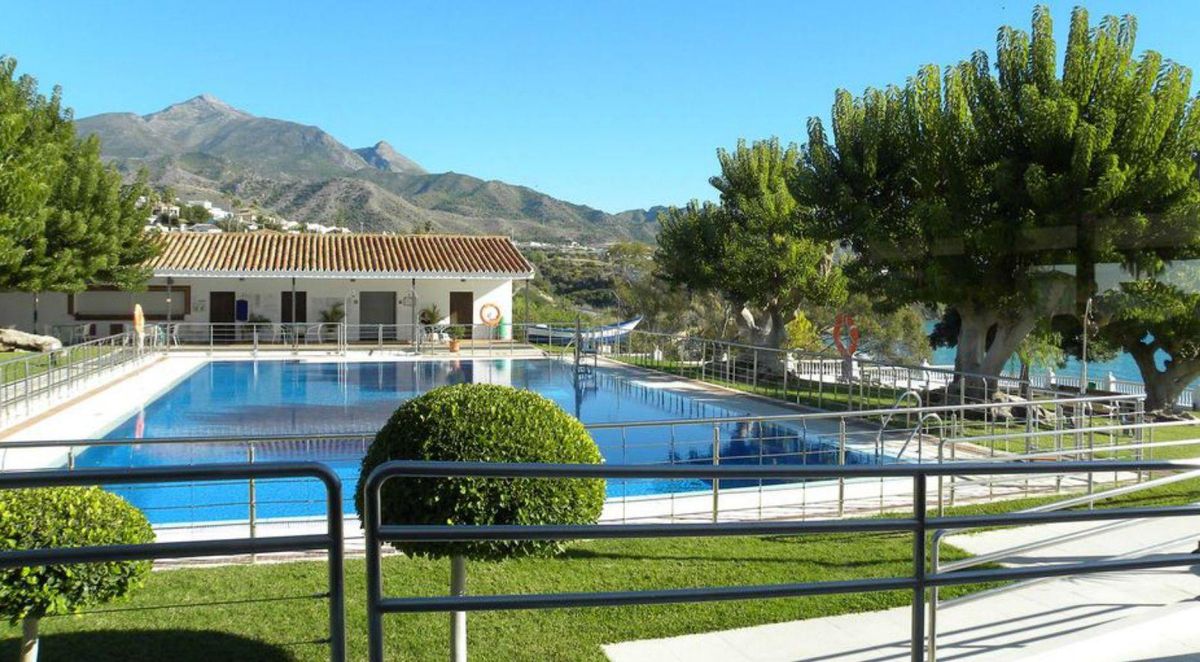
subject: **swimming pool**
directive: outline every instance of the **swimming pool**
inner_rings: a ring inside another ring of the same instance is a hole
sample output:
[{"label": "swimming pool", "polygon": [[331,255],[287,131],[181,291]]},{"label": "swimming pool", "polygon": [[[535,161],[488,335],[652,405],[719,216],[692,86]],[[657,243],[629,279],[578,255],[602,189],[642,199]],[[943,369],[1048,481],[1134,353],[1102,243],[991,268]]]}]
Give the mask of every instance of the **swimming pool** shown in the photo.
[{"label": "swimming pool", "polygon": [[[373,435],[402,401],[442,385],[477,382],[501,383],[539,392],[587,424],[709,418],[763,413],[762,405],[746,398],[691,388],[671,378],[634,369],[598,366],[578,376],[572,365],[553,359],[370,361],[211,361],[107,432],[106,439],[224,437],[255,437],[360,432]],[[837,463],[837,444],[814,427],[806,434],[787,424],[730,423],[719,425],[721,463],[826,464]],[[604,458],[610,463],[712,463],[713,426],[709,423],[591,430]],[[155,485],[112,488],[143,509],[154,523],[242,520],[247,518],[248,484],[244,482],[204,485]],[[76,460],[77,467],[121,467],[247,460],[246,444],[187,444],[137,444],[86,449]],[[366,441],[259,442],[254,448],[255,461],[315,459],[329,464],[342,478],[347,492],[353,491]],[[258,518],[302,516],[323,513],[323,502],[316,482],[260,481],[255,485]],[[707,481],[630,480],[609,482],[609,497],[656,495],[711,489]],[[874,455],[849,451],[847,464],[874,463]],[[722,481],[723,488],[747,485],[733,481]]]}]

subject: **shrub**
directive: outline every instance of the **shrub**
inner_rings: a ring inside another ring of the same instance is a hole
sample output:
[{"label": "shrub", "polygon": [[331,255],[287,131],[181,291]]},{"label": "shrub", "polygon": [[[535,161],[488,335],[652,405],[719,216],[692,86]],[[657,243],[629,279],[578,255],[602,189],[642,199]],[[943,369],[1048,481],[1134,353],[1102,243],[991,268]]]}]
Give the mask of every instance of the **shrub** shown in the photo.
[{"label": "shrub", "polygon": [[[600,463],[601,457],[598,448],[581,423],[547,399],[533,392],[492,384],[463,384],[438,388],[403,404],[376,436],[363,461],[355,502],[361,514],[363,482],[374,467],[391,460],[557,463]],[[604,481],[596,479],[493,479],[394,478],[385,483],[381,498],[381,521],[391,524],[521,524],[589,524],[597,520],[604,502]],[[400,543],[396,546],[405,553],[428,556],[463,556],[474,559],[498,559],[513,556],[552,554],[562,549],[562,543],[553,541],[485,541],[465,543]]]},{"label": "shrub", "polygon": [[[10,489],[0,492],[0,550],[106,546],[110,544],[133,544],[154,542],[154,533],[143,513],[118,496],[97,487],[56,487],[31,489]],[[142,584],[150,570],[150,561],[117,561],[85,564],[17,567],[0,570],[0,613],[14,623],[25,621],[21,660],[37,660],[37,625],[42,616],[68,614],[125,596]]]},{"label": "shrub", "polygon": [[[145,516],[122,498],[96,487],[63,487],[0,491],[0,550],[10,550],[148,543],[154,541],[154,534]],[[36,619],[48,615],[68,614],[124,596],[142,584],[151,566],[150,562],[140,561],[24,567],[0,570],[0,613],[15,623],[24,619]]]}]

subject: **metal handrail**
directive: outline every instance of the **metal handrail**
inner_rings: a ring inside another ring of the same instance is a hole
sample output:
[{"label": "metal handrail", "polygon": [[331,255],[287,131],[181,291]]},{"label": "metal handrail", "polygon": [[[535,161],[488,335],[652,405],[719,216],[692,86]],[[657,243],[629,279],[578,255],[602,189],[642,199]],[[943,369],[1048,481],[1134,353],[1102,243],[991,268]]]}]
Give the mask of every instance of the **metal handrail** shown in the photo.
[{"label": "metal handrail", "polygon": [[0,551],[0,569],[55,564],[165,559],[279,552],[325,550],[328,555],[328,609],[330,658],[332,662],[345,662],[344,543],[341,482],[337,475],[325,465],[313,462],[248,464],[214,464],[190,466],[143,467],[127,469],[92,469],[69,471],[33,471],[0,473],[0,490],[45,487],[133,484],[164,482],[195,482],[289,478],[312,478],[321,481],[325,488],[327,500],[327,526],[325,534],[279,536],[264,538],[231,538],[153,543],[29,549]]},{"label": "metal handrail", "polygon": [[[931,541],[931,567],[934,572],[953,572],[1002,560],[1015,554],[1031,552],[1074,540],[1089,537],[1098,533],[1121,529],[1138,522],[1134,519],[1127,521],[1120,521],[1085,531],[1070,532],[992,552],[963,559],[944,565],[940,563],[941,544],[949,537],[966,533],[969,528],[941,529],[934,531]],[[1021,510],[1016,513],[1046,513],[1069,509],[1083,505],[1094,506],[1095,502],[1139,492],[1200,477],[1200,469],[1173,474],[1148,481],[1118,487],[1103,492],[1086,494],[1043,505]],[[929,646],[928,662],[937,662],[937,619],[939,600],[938,590],[934,588],[931,592],[929,606]]]},{"label": "metal handrail", "polygon": [[159,354],[161,338],[154,334],[144,334],[139,337],[133,330],[65,347],[52,351],[18,356],[0,361],[0,418],[24,403],[27,416],[31,401],[39,397],[52,395],[55,391],[69,393],[103,371],[126,366]]},{"label": "metal handrail", "polygon": [[[1200,506],[1168,507],[928,518],[927,479],[956,472],[989,475],[1031,475],[1064,472],[1174,470],[1200,468],[1200,461],[1151,462],[1059,463],[1053,467],[1036,464],[891,465],[842,467],[582,465],[506,464],[392,461],[378,466],[363,481],[363,522],[366,536],[368,651],[371,662],[383,660],[383,615],[389,613],[533,609],[680,603],[902,590],[912,590],[910,653],[913,662],[923,662],[925,654],[925,590],[943,586],[1155,568],[1200,565],[1200,557],[1190,554],[1165,555],[1153,558],[1063,564],[1049,567],[930,572],[926,566],[926,534],[930,529],[1200,515]],[[905,532],[913,534],[913,570],[911,576],[856,580],[633,591],[470,596],[389,598],[382,593],[382,543],[411,541],[558,540],[676,536],[807,534],[819,532],[883,532]],[[913,479],[912,516],[859,520],[689,524],[684,530],[673,524],[597,525],[384,525],[380,518],[382,487],[388,480],[396,478],[544,478],[562,479],[679,478],[736,479],[874,478],[901,477]]]},{"label": "metal handrail", "polygon": [[[944,422],[941,416],[935,412],[931,412],[921,416],[916,425],[906,438],[900,450],[895,457],[898,459],[902,458],[905,451],[913,440],[920,434],[923,429],[927,429],[926,423],[931,420],[935,420],[939,424],[944,426]],[[921,457],[920,450],[922,446],[920,441],[918,441],[918,458]]]},{"label": "metal handrail", "polygon": [[[903,412],[907,415],[911,415],[911,409],[901,409],[900,404],[905,400],[910,398],[915,399],[918,410],[922,405],[922,400],[920,395],[916,390],[908,389],[899,395],[887,414],[883,416],[880,422],[880,428],[875,440],[877,449],[882,449],[882,436],[895,414]],[[918,423],[918,428],[920,427],[920,423]]]},{"label": "metal handrail", "polygon": [[[88,446],[202,442],[206,443],[265,442],[359,438],[363,436],[374,436],[376,430],[342,433],[321,433],[288,435],[207,437],[100,439],[94,440],[67,439],[39,441],[5,441],[0,450],[7,448],[60,446]],[[790,414],[731,416],[597,423],[583,424],[588,430],[706,425],[734,423],[775,423],[848,418],[863,418],[884,415],[893,411],[888,408],[837,412],[810,412]],[[976,403],[972,404],[924,406],[898,410],[903,413],[916,414],[970,411],[1011,405],[1006,403]],[[1141,400],[1143,395],[1117,395],[1062,398],[1049,403],[1065,404],[1104,401],[1121,402]],[[1160,423],[1145,423],[1094,429],[1131,429],[1139,425],[1152,426]],[[1080,428],[1071,432],[1088,431]]]}]

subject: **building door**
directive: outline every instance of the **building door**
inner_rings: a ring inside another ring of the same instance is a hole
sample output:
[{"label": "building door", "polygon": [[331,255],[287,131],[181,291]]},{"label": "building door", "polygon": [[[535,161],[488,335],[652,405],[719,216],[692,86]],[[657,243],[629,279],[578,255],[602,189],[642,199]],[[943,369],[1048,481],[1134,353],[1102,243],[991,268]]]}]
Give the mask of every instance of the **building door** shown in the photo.
[{"label": "building door", "polygon": [[397,318],[397,297],[394,291],[360,292],[359,300],[360,340],[368,341],[383,340],[396,340],[397,336],[396,322]]},{"label": "building door", "polygon": [[288,324],[294,323],[301,324],[307,322],[307,302],[306,292],[302,291],[295,292],[296,297],[293,320],[292,291],[283,291],[281,294],[281,322]]},{"label": "building door", "polygon": [[450,292],[449,299],[449,317],[451,325],[462,325],[456,328],[463,338],[471,338],[473,319],[474,296],[472,291],[465,292]]},{"label": "building door", "polygon": [[281,292],[281,305],[282,339],[289,344],[303,340],[307,329],[303,326],[307,319],[307,301],[306,292],[302,291],[295,292],[295,299],[293,308],[293,292],[289,290]]},{"label": "building door", "polygon": [[232,343],[235,339],[236,297],[235,292],[215,291],[210,293],[210,299],[209,320],[212,325],[212,341],[219,343]]}]

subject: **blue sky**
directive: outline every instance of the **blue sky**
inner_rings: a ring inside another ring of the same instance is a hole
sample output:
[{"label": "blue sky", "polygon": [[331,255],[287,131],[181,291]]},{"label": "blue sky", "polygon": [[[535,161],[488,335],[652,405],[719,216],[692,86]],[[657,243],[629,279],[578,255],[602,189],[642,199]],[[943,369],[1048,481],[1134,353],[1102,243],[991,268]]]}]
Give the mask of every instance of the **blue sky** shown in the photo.
[{"label": "blue sky", "polygon": [[[713,197],[706,180],[716,170],[714,151],[739,139],[775,136],[799,142],[808,116],[826,116],[836,87],[855,91],[901,81],[924,63],[950,64],[981,48],[993,51],[996,28],[1005,23],[1027,27],[1033,3],[989,0],[946,2],[677,2],[642,0],[491,2],[218,2],[19,2],[6,5],[0,25],[0,52],[19,58],[21,71],[35,74],[45,86],[60,84],[79,117],[106,111],[151,112],[206,91],[252,113],[318,125],[354,148],[385,139],[433,172],[449,170],[531,186],[558,197],[611,211]],[[1184,64],[1200,67],[1200,2],[1088,2],[1094,21],[1106,13],[1134,13],[1139,17],[1139,49],[1154,49]],[[1072,3],[1050,3],[1062,43]]]}]

